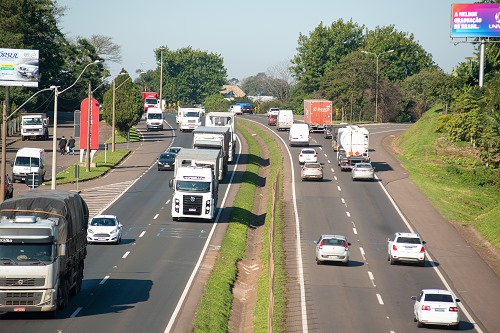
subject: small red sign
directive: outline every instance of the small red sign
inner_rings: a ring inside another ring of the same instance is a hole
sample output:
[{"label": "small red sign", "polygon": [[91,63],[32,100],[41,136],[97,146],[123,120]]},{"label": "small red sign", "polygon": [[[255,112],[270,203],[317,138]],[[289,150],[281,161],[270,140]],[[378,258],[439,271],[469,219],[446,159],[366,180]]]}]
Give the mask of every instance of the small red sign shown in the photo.
[{"label": "small red sign", "polygon": [[[95,150],[99,149],[99,114],[100,112],[99,103],[96,99],[92,98],[90,118],[90,149]],[[87,139],[88,117],[88,98],[86,98],[81,102],[80,111],[80,149],[87,149]]]}]

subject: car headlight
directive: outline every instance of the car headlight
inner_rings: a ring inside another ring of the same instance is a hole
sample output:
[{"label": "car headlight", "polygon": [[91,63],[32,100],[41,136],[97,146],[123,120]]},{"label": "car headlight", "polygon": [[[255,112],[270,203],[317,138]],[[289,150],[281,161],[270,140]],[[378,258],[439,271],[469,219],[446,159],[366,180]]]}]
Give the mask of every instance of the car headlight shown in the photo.
[{"label": "car headlight", "polygon": [[94,232],[92,229],[88,229],[88,233],[91,234],[95,233]]}]

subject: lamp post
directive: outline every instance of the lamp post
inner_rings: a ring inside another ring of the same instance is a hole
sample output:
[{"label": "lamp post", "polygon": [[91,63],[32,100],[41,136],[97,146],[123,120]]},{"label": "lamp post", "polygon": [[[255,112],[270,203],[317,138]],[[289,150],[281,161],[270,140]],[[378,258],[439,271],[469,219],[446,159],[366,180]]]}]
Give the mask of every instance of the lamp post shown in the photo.
[{"label": "lamp post", "polygon": [[159,100],[160,108],[162,111],[163,113],[163,101],[162,97],[163,81],[163,52],[164,48],[162,46],[160,49],[160,89]]},{"label": "lamp post", "polygon": [[375,117],[374,121],[378,123],[378,91],[379,71],[379,57],[384,54],[390,53],[395,51],[392,49],[388,51],[387,51],[377,54],[372,52],[366,51],[361,51],[362,53],[375,55],[376,57],[376,87],[375,106]]},{"label": "lamp post", "polygon": [[101,60],[97,60],[93,62],[88,64],[87,64],[72,85],[61,91],[58,90],[58,86],[51,86],[50,88],[54,90],[54,118],[53,141],[53,152],[52,161],[51,184],[51,189],[54,190],[56,189],[56,175],[57,153],[57,118],[58,96],[74,86],[81,77],[87,68],[91,65],[96,64],[101,62]]},{"label": "lamp post", "polygon": [[[132,78],[130,76],[122,82],[118,87],[115,87],[116,83],[116,77],[113,81],[112,90],[112,152],[115,152],[115,136],[116,116],[116,106],[115,102],[116,96],[116,90],[121,87],[127,81]],[[120,73],[117,75],[123,75],[128,73]]]}]

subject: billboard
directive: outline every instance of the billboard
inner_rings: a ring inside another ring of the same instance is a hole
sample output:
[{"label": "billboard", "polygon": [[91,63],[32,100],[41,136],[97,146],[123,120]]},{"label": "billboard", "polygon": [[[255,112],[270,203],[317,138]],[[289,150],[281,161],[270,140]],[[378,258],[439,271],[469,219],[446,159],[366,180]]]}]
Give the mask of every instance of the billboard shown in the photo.
[{"label": "billboard", "polygon": [[38,87],[39,69],[39,50],[17,49],[6,49],[0,48],[0,86],[15,86]]},{"label": "billboard", "polygon": [[500,37],[500,4],[452,4],[451,29],[451,37]]}]

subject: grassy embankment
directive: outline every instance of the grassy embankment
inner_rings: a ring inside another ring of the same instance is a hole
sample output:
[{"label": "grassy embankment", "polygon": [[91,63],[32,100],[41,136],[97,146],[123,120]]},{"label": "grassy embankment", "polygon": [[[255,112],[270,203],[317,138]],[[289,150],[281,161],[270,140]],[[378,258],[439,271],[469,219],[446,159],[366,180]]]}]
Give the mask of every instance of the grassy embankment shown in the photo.
[{"label": "grassy embankment", "polygon": [[[206,285],[203,297],[198,307],[194,322],[195,332],[227,332],[231,309],[232,299],[232,288],[236,279],[237,271],[236,263],[244,258],[247,238],[248,225],[252,217],[253,200],[247,200],[255,197],[256,190],[255,185],[258,176],[259,166],[259,146],[256,140],[244,127],[249,128],[265,141],[270,151],[271,172],[266,182],[266,189],[270,192],[278,176],[278,171],[282,165],[282,157],[276,142],[258,126],[246,121],[241,120],[238,129],[248,143],[248,157],[247,168],[243,176],[242,182],[233,204],[233,208],[226,234],[221,246],[220,252]],[[256,311],[255,332],[267,332],[267,308],[269,303],[268,292],[269,282],[267,278],[268,274],[269,252],[269,229],[270,213],[272,196],[269,195],[265,225],[265,237],[263,249],[261,256],[264,266],[259,280]],[[282,326],[285,309],[285,300],[283,258],[281,243],[281,219],[278,213],[275,229],[275,276],[276,276],[274,327],[278,328]],[[274,331],[282,331],[280,328]]]},{"label": "grassy embankment", "polygon": [[423,114],[425,115],[398,139],[397,143],[402,150],[402,154],[398,156],[403,165],[408,171],[414,182],[446,219],[472,226],[499,251],[500,249],[500,192],[500,174],[497,170],[493,170],[477,165],[473,157],[467,157],[460,153],[460,147],[449,149],[455,145],[443,141],[441,133],[435,133],[437,120],[441,113],[441,108],[434,108]]}]

